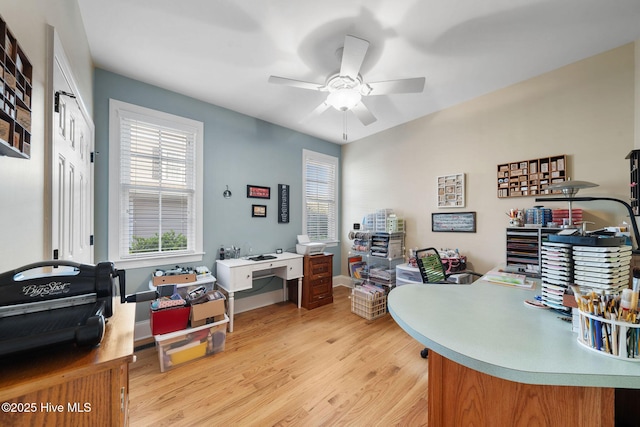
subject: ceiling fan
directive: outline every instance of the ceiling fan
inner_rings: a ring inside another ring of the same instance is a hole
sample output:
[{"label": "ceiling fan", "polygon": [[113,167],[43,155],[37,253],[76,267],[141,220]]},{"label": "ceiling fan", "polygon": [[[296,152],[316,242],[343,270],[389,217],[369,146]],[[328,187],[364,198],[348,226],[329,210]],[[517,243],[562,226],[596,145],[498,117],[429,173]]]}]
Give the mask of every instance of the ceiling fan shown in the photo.
[{"label": "ceiling fan", "polygon": [[368,49],[369,41],[347,34],[342,51],[340,71],[329,76],[324,84],[319,84],[275,76],[269,76],[269,83],[280,84],[305,89],[328,92],[327,98],[312,112],[311,116],[317,115],[332,107],[339,111],[352,111],[365,126],[378,120],[362,101],[362,97],[384,95],[396,93],[418,93],[424,91],[425,77],[375,82],[365,82],[360,74],[360,69]]}]

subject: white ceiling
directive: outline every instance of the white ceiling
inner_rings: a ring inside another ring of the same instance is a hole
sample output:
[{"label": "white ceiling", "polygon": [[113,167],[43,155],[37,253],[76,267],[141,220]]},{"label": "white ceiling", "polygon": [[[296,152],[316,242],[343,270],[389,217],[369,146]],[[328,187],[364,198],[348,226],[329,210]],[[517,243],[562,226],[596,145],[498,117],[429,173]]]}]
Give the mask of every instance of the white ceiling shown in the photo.
[{"label": "white ceiling", "polygon": [[95,66],[336,143],[343,143],[343,113],[330,109],[310,120],[307,115],[325,99],[326,93],[267,83],[269,76],[274,75],[323,84],[328,76],[339,70],[340,61],[336,54],[347,34],[369,40],[370,46],[361,69],[363,79],[369,82],[425,76],[425,90],[418,94],[398,94],[363,98],[364,102],[379,120],[368,126],[363,126],[351,112],[347,113],[348,140],[353,141],[627,43],[640,39],[640,0],[214,0],[78,0]]}]

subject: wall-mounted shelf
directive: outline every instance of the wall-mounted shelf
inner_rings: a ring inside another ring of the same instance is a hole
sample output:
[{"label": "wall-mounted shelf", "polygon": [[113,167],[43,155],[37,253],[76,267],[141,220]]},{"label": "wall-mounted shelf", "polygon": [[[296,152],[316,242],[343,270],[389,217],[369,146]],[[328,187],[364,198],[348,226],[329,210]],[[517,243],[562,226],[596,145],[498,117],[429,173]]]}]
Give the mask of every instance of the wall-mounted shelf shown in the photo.
[{"label": "wall-mounted shelf", "polygon": [[0,16],[0,155],[30,159],[31,143],[31,114],[32,80],[33,69],[31,63],[9,29],[4,19]]},{"label": "wall-mounted shelf", "polygon": [[640,150],[632,150],[625,158],[630,160],[630,203],[634,215],[640,215],[640,200],[639,202],[640,194]]},{"label": "wall-mounted shelf", "polygon": [[438,192],[438,202],[437,204],[438,208],[445,207],[452,207],[456,208],[465,206],[465,177],[464,173],[458,173],[449,175],[437,176],[438,184],[437,188]]},{"label": "wall-mounted shelf", "polygon": [[566,155],[560,155],[500,164],[497,167],[497,194],[499,198],[530,196],[549,194],[561,194],[561,191],[551,191],[547,187],[551,184],[567,180],[569,176],[567,166]]}]

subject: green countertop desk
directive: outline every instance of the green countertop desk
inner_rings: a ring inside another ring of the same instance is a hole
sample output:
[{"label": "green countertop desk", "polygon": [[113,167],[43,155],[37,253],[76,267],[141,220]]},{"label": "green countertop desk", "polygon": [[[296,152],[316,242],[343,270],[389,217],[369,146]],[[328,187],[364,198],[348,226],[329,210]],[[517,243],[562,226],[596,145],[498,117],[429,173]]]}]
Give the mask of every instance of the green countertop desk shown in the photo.
[{"label": "green countertop desk", "polygon": [[590,351],[579,344],[569,322],[559,320],[560,314],[553,311],[525,306],[524,301],[540,293],[540,283],[530,290],[508,287],[479,280],[470,285],[409,284],[397,287],[390,292],[388,299],[389,311],[401,328],[429,349],[429,425],[447,426],[466,425],[485,426],[506,425],[556,425],[609,426],[640,425],[640,362],[619,360]]}]

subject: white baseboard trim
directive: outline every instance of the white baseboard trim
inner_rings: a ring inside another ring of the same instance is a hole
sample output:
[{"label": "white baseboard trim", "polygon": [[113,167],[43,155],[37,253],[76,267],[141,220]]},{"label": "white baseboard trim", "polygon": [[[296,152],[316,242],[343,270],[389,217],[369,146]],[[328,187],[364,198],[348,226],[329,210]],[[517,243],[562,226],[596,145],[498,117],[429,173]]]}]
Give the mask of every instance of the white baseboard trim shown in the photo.
[{"label": "white baseboard trim", "polygon": [[278,303],[283,301],[283,290],[281,289],[263,293],[252,296],[241,298],[235,298],[235,314],[237,314],[270,305]]},{"label": "white baseboard trim", "polygon": [[[248,297],[235,299],[235,312],[236,314],[278,303],[283,301],[283,289],[276,290]],[[148,339],[152,337],[149,319],[135,323],[134,334],[134,342]],[[351,278],[347,276],[333,276],[333,287],[340,286],[353,287]]]},{"label": "white baseboard trim", "polygon": [[149,319],[141,321],[135,323],[134,332],[134,342],[147,339],[152,338],[150,323]]},{"label": "white baseboard trim", "polygon": [[339,286],[343,286],[351,288],[353,288],[353,280],[348,276],[340,275],[338,276],[334,276],[333,279],[333,285],[334,287]]}]

